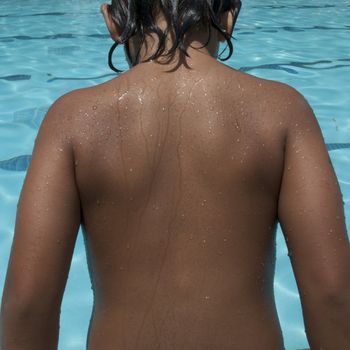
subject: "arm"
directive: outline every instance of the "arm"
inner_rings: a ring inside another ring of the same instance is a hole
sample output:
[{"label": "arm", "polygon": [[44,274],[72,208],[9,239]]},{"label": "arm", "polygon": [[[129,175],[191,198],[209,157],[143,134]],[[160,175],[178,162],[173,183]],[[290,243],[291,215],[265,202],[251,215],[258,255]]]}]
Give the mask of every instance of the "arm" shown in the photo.
[{"label": "arm", "polygon": [[350,343],[350,255],[349,242],[346,230],[342,198],[338,182],[327,151],[320,128],[312,110],[303,97],[291,88],[288,93],[293,105],[287,116],[289,126],[287,132],[285,154],[284,174],[280,191],[278,215],[291,257],[291,261],[300,294],[307,336],[312,349],[333,350],[344,350],[349,349]]},{"label": "arm", "polygon": [[75,181],[73,151],[69,132],[70,128],[70,98],[65,95],[53,104],[43,121],[36,139],[31,162],[24,183],[18,203],[14,237],[10,257],[2,300],[0,318],[0,350],[47,350],[56,349],[58,341],[60,308],[69,270],[75,243],[80,223],[80,203]]}]

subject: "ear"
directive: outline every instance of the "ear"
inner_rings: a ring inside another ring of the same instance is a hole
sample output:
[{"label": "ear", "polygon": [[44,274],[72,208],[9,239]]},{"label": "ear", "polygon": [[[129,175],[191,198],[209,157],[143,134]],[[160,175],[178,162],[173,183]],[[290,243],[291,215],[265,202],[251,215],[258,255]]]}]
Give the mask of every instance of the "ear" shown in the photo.
[{"label": "ear", "polygon": [[[232,10],[228,11],[225,11],[221,16],[221,22],[223,26],[226,30],[229,35],[232,36],[235,22],[237,18],[236,19],[237,12],[236,14],[236,10]],[[219,41],[222,42],[226,41],[225,37],[219,33]]]},{"label": "ear", "polygon": [[112,17],[109,7],[110,5],[104,3],[104,4],[101,5],[100,9],[105,21],[107,27],[113,40],[119,42],[120,42],[119,37],[120,39],[120,29],[115,22]]}]

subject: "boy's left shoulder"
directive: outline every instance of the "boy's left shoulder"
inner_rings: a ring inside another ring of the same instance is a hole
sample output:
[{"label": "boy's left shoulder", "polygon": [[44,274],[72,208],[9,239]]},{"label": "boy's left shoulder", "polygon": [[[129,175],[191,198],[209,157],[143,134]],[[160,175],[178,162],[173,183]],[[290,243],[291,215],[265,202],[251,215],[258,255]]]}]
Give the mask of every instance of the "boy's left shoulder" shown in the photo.
[{"label": "boy's left shoulder", "polygon": [[76,89],[68,92],[62,95],[55,100],[52,104],[45,118],[55,119],[58,121],[70,123],[73,125],[81,115],[85,113],[92,108],[96,104],[103,93],[104,88],[103,87],[104,83],[99,85]]},{"label": "boy's left shoulder", "polygon": [[71,139],[79,128],[81,117],[88,108],[94,95],[93,89],[89,88],[82,88],[67,92],[56,99],[51,105],[41,123],[38,134],[44,129],[50,130],[57,135],[65,136],[65,137]]},{"label": "boy's left shoulder", "polygon": [[62,95],[55,100],[51,107],[52,108],[57,108],[62,109],[67,111],[70,109],[79,108],[79,106],[83,106],[83,105],[88,103],[95,94],[96,96],[96,88],[94,85],[93,87],[89,87],[76,89],[68,92]]}]

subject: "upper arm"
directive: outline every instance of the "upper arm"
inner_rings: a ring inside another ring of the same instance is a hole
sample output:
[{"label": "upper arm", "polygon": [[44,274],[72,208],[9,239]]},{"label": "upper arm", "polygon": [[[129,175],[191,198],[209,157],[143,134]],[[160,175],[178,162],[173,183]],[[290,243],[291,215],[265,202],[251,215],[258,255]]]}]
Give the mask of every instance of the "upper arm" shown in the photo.
[{"label": "upper arm", "polygon": [[311,108],[304,98],[292,89],[290,93],[291,107],[288,113],[288,127],[286,141],[284,172],[280,192],[278,208],[279,219],[291,256],[291,260],[299,289],[302,294],[317,290],[323,284],[326,293],[332,290],[336,292],[342,289],[345,285],[349,285],[350,277],[350,257],[349,242],[346,230],[342,197],[339,185],[317,120]]},{"label": "upper arm", "polygon": [[80,203],[75,181],[71,127],[70,97],[66,95],[56,101],[49,110],[42,123],[36,138],[31,161],[24,182],[18,203],[14,236],[4,290],[4,302],[12,302],[27,307],[31,305],[46,308],[50,306],[59,307],[61,302],[69,270],[75,243],[80,224]]}]

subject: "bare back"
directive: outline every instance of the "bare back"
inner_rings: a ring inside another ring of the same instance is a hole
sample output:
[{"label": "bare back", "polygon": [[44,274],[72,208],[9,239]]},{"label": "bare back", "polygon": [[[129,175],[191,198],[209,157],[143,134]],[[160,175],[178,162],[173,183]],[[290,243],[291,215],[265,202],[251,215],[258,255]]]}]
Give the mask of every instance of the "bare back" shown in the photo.
[{"label": "bare back", "polygon": [[111,82],[80,92],[89,103],[82,109],[74,127],[79,130],[75,144],[76,179],[81,199],[84,232],[95,300],[88,341],[89,349],[258,349],[283,349],[283,344],[273,299],[273,283],[278,196],[283,172],[285,127],[282,114],[283,102],[278,94],[280,84],[258,79],[233,70],[216,62],[211,69],[199,66],[192,70],[182,69],[171,73],[141,65]]}]

